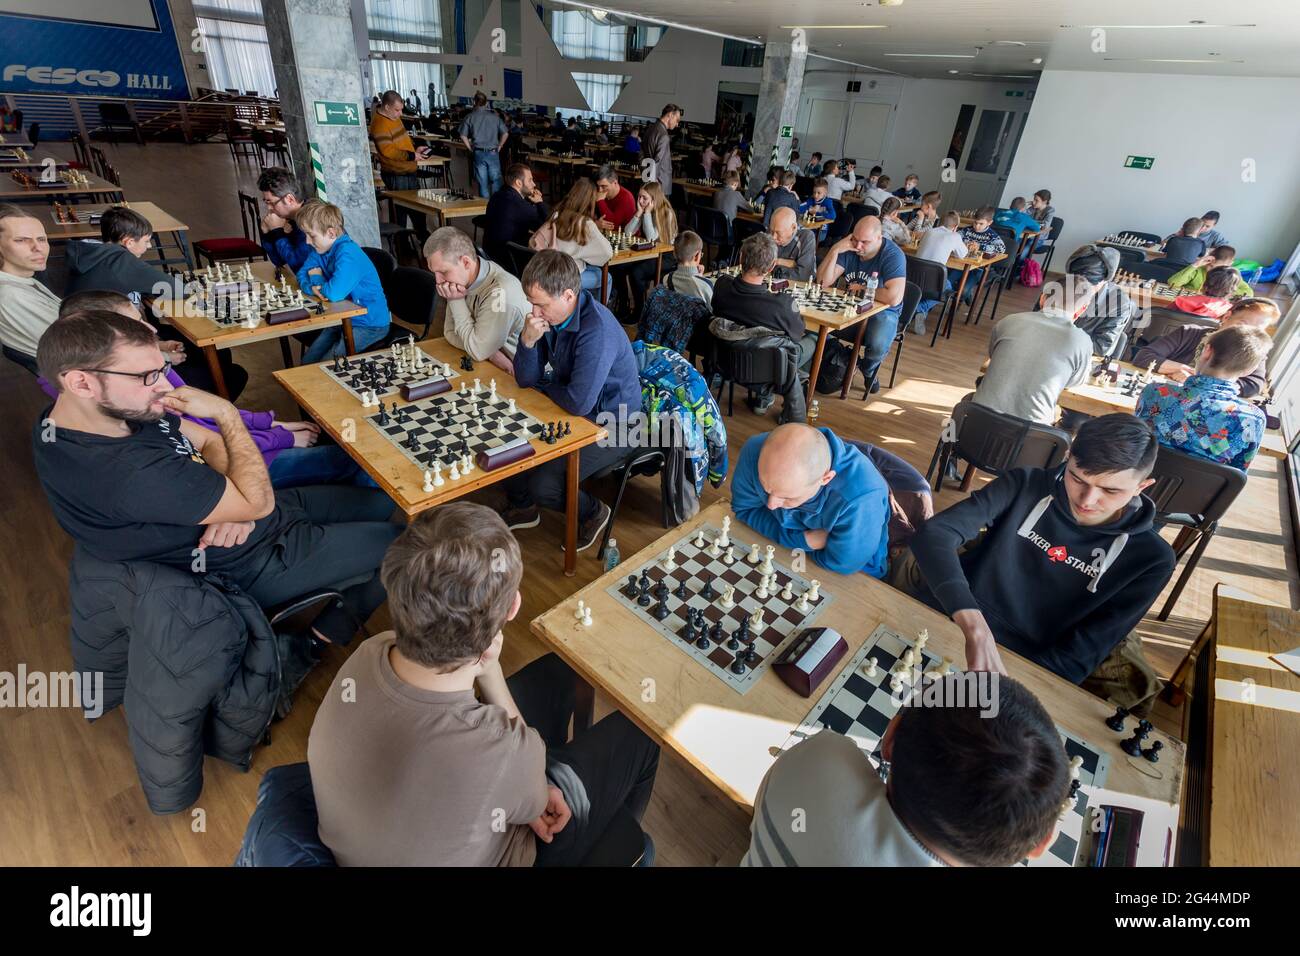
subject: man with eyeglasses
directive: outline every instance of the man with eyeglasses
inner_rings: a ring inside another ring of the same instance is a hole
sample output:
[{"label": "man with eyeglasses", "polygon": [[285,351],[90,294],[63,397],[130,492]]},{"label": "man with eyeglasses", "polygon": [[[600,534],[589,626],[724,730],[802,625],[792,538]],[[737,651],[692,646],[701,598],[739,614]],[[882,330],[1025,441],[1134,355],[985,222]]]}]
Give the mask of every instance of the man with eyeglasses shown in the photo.
[{"label": "man with eyeglasses", "polygon": [[273,265],[290,268],[295,273],[301,269],[311,251],[304,232],[295,225],[294,218],[302,203],[302,190],[294,174],[284,167],[271,167],[263,170],[256,184],[267,211],[261,218],[261,243]]},{"label": "man with eyeglasses", "polygon": [[[59,390],[57,399],[40,417],[32,431],[36,470],[60,526],[90,555],[104,561],[148,561],[198,573],[221,572],[266,608],[320,589],[354,582],[342,589],[343,601],[328,605],[293,645],[298,653],[286,693],[309,671],[319,641],[344,644],[386,597],[377,572],[387,548],[402,529],[391,521],[394,504],[377,489],[332,485],[273,491],[263,457],[231,402],[189,386],[173,388],[164,375],[167,365],[151,327],[115,312],[91,310],[59,318],[41,337],[36,358],[43,376]],[[211,419],[217,431],[203,428],[181,416]]]}]

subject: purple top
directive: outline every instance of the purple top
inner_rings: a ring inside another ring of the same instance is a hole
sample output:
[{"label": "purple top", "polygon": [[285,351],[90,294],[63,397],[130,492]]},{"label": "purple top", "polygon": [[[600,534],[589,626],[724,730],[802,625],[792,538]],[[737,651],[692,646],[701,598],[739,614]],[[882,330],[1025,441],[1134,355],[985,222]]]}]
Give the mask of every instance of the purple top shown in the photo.
[{"label": "purple top", "polygon": [[[274,412],[269,411],[255,412],[237,409],[255,444],[269,466],[282,450],[293,447],[294,441],[293,432],[274,424]],[[219,431],[215,423],[208,419],[185,415],[184,418],[208,430]],[[169,366],[165,376],[173,387],[181,387],[186,384],[176,371]],[[49,397],[57,399],[58,392],[45,378],[39,377],[38,384]]]}]

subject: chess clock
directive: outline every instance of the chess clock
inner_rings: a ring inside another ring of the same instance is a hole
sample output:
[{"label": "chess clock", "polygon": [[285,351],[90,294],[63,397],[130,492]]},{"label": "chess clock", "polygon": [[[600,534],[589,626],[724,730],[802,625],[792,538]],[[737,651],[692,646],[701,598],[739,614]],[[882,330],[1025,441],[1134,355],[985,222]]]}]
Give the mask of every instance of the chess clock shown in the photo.
[{"label": "chess clock", "polygon": [[848,648],[845,640],[835,629],[828,627],[805,628],[772,665],[773,671],[792,689],[803,697],[811,697],[815,690],[832,672],[847,652]]}]

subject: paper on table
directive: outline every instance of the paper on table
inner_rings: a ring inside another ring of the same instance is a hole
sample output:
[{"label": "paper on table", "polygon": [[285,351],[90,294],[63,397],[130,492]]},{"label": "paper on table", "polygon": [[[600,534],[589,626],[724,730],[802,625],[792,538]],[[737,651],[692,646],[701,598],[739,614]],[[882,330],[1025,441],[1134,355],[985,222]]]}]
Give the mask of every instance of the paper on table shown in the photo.
[{"label": "paper on table", "polygon": [[1285,668],[1294,674],[1300,677],[1300,647],[1289,651],[1269,656],[1271,660]]},{"label": "paper on table", "polygon": [[1099,788],[1090,788],[1089,807],[1115,806],[1140,811],[1143,815],[1136,862],[1137,867],[1157,867],[1174,865],[1176,859],[1178,816],[1178,808],[1163,801]]}]

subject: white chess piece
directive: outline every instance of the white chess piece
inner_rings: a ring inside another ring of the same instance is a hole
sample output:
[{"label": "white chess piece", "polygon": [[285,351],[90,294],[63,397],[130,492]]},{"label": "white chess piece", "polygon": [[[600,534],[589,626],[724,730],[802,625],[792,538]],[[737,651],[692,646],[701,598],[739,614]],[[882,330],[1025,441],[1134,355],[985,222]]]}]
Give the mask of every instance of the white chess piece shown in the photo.
[{"label": "white chess piece", "polygon": [[761,578],[759,586],[754,596],[760,600],[766,600],[769,596],[769,592],[768,588],[769,580],[768,576],[765,575]]},{"label": "white chess piece", "polygon": [[810,606],[808,599],[808,592],[806,591],[799,595],[799,597],[794,606],[797,611],[801,613],[805,613],[809,610]]},{"label": "white chess piece", "polygon": [[1071,779],[1079,779],[1083,762],[1082,757],[1076,755],[1071,757],[1069,765],[1070,767],[1070,775]]},{"label": "white chess piece", "polygon": [[471,394],[476,396],[480,393],[481,389],[481,382],[479,378],[474,378],[473,382],[473,386]]},{"label": "white chess piece", "polygon": [[469,453],[465,453],[462,457],[461,464],[461,472],[463,476],[467,476],[474,468],[472,457]]},{"label": "white chess piece", "polygon": [[593,620],[591,607],[586,607],[581,622],[584,626],[588,627],[592,626]]},{"label": "white chess piece", "polygon": [[726,549],[723,559],[725,564],[730,565],[734,563],[736,559],[734,546],[729,544]]},{"label": "white chess piece", "polygon": [[943,671],[944,675],[953,673],[954,669],[952,659],[945,656],[942,660]]},{"label": "white chess piece", "polygon": [[759,552],[759,545],[755,543],[751,545],[750,551],[746,559],[751,564],[757,565],[760,559]]},{"label": "white chess piece", "polygon": [[703,527],[698,527],[693,544],[696,549],[703,549],[706,545],[705,535]]},{"label": "white chess piece", "polygon": [[890,688],[893,693],[897,693],[901,691],[902,687],[902,682],[900,676],[896,673],[891,673],[890,678]]},{"label": "white chess piece", "polygon": [[706,552],[711,558],[717,558],[721,556],[722,550],[718,539],[714,538],[711,542]]},{"label": "white chess piece", "polygon": [[441,473],[442,469],[441,461],[439,459],[435,459],[433,463],[433,484],[436,488],[445,484],[445,479],[443,478]]},{"label": "white chess piece", "polygon": [[586,606],[584,600],[578,600],[576,609],[574,615],[575,619],[581,620],[585,614]]},{"label": "white chess piece", "polygon": [[516,414],[516,399],[510,397],[507,404],[507,414],[512,415]]},{"label": "white chess piece", "polygon": [[444,378],[447,378],[451,376],[451,366],[447,363],[443,363],[441,367],[441,373]]},{"label": "white chess piece", "polygon": [[425,469],[423,477],[423,485],[422,490],[427,493],[433,492],[434,488],[432,481],[432,472]]},{"label": "white chess piece", "polygon": [[909,667],[914,666],[916,657],[914,651],[910,646],[904,651],[902,659],[903,663]]},{"label": "white chess piece", "polygon": [[734,596],[735,590],[734,586],[727,585],[724,589],[720,602],[720,607],[724,609],[730,609],[735,606]]},{"label": "white chess piece", "polygon": [[923,651],[929,639],[928,629],[922,629],[919,633],[915,642],[915,646],[918,652]]},{"label": "white chess piece", "polygon": [[780,593],[780,597],[787,602],[793,599],[793,593],[791,584],[788,580]]},{"label": "white chess piece", "polygon": [[670,545],[666,556],[663,562],[663,569],[670,572],[676,569],[677,565],[675,559],[675,546]]},{"label": "white chess piece", "polygon": [[773,574],[773,561],[775,550],[775,546],[771,545],[767,545],[765,549],[765,554],[760,569],[765,574]]},{"label": "white chess piece", "polygon": [[469,427],[468,423],[462,423],[460,434],[461,438],[469,438]]},{"label": "white chess piece", "polygon": [[816,579],[812,579],[807,594],[809,601],[814,602],[818,601],[820,596],[819,592],[820,586],[820,581]]},{"label": "white chess piece", "polygon": [[755,608],[748,618],[749,622],[751,634],[757,635],[764,625],[762,608]]},{"label": "white chess piece", "polygon": [[495,378],[490,380],[489,387],[489,400],[495,402],[497,395],[497,384]]},{"label": "white chess piece", "polygon": [[869,656],[866,662],[865,676],[872,678],[876,677],[878,673],[878,662],[876,656]]},{"label": "white chess piece", "polygon": [[457,462],[453,461],[449,474],[450,480],[457,480],[461,477],[459,471]]},{"label": "white chess piece", "polygon": [[730,544],[730,536],[731,516],[723,516],[722,523],[721,533],[718,539],[719,546],[723,548],[729,548]]}]

